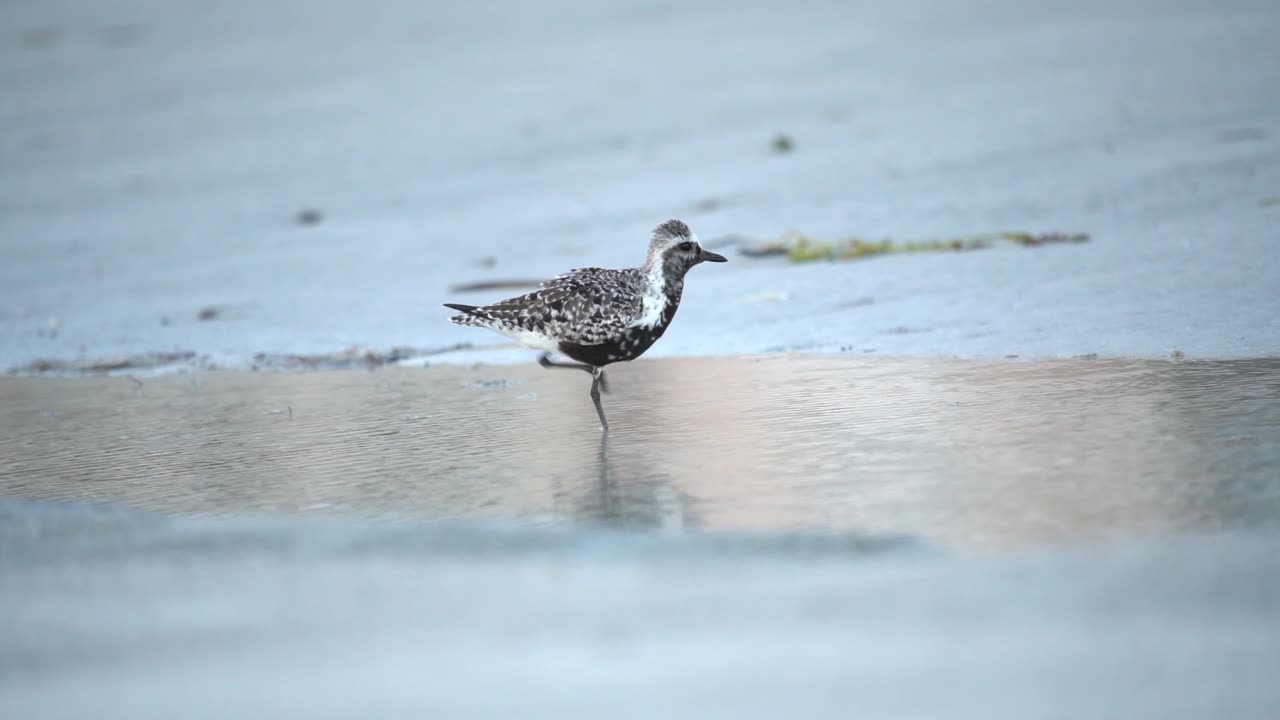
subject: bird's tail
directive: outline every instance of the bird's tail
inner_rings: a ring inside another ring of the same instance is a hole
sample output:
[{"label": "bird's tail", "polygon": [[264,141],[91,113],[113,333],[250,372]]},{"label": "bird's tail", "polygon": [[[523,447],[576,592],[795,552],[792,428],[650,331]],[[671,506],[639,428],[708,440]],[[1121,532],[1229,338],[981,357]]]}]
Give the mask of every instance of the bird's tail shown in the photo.
[{"label": "bird's tail", "polygon": [[482,309],[477,306],[447,303],[444,306],[459,311],[463,314],[451,317],[450,321],[458,325],[487,326],[490,322],[490,318],[483,314]]}]

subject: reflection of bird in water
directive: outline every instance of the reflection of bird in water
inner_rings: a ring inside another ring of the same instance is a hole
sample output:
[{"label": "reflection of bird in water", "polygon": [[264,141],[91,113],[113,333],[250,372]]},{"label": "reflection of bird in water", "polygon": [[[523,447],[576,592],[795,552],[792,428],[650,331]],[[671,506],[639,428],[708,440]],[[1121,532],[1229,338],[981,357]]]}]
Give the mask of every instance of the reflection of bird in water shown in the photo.
[{"label": "reflection of bird in water", "polygon": [[[654,229],[645,262],[641,267],[621,270],[594,268],[576,269],[544,283],[534,292],[485,306],[445,304],[463,313],[449,319],[456,324],[490,328],[544,354],[538,359],[542,366],[587,370],[593,377],[590,393],[603,430],[609,430],[600,399],[600,391],[608,392],[603,368],[610,363],[629,361],[640,356],[661,337],[674,318],[681,298],[685,274],[694,266],[706,261],[725,262],[725,257],[702,249],[688,225],[678,220],[670,220]],[[549,359],[551,353],[563,354],[577,363],[558,363]]]},{"label": "reflection of bird in water", "polygon": [[608,436],[602,434],[598,454],[598,480],[574,501],[576,515],[581,519],[613,527],[679,530],[698,524],[690,512],[690,498],[676,491],[667,477],[661,474],[627,478],[625,482],[618,482],[608,456]]}]

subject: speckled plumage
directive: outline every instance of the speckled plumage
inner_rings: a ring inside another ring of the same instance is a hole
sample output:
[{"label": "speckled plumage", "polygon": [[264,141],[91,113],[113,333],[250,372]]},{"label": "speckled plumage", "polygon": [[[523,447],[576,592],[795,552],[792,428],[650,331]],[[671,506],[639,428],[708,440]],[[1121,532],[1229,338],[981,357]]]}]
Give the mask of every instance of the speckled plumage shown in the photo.
[{"label": "speckled plumage", "polygon": [[[545,282],[531,293],[484,306],[446,305],[463,313],[449,318],[456,324],[488,328],[545,353],[560,353],[583,364],[570,366],[590,371],[593,375],[592,396],[603,427],[607,427],[597,388],[603,381],[603,366],[637,358],[661,337],[673,319],[681,299],[685,274],[695,265],[705,261],[724,262],[726,258],[703,250],[686,224],[678,220],[669,220],[654,229],[644,265],[628,269],[580,268]],[[543,356],[540,361],[546,367],[556,366]]]},{"label": "speckled plumage", "polygon": [[533,292],[478,308],[450,319],[457,324],[485,327],[500,331],[528,331],[564,342],[582,345],[595,345],[617,337],[640,316],[645,279],[638,269],[619,270],[596,268],[582,268],[573,270],[543,283]]}]

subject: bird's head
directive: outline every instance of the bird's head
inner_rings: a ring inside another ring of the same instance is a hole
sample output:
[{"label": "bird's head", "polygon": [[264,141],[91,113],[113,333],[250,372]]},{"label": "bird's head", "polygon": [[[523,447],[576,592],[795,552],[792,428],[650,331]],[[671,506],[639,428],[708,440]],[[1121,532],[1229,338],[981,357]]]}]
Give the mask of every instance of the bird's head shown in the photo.
[{"label": "bird's head", "polygon": [[664,273],[669,276],[681,277],[692,267],[703,262],[727,262],[724,256],[703,249],[689,227],[682,221],[673,219],[665,222],[655,228],[649,246],[646,267],[655,268],[661,267]]}]

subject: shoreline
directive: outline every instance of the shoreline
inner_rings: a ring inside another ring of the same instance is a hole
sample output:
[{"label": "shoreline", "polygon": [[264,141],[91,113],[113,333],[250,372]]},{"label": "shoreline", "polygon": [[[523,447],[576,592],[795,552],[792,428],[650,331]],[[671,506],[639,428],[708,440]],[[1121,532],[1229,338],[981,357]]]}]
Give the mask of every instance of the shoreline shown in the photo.
[{"label": "shoreline", "polygon": [[[404,361],[387,361],[380,358],[397,352],[381,353],[374,351],[350,351],[308,356],[283,355],[266,363],[253,363],[247,366],[220,365],[205,358],[193,358],[179,362],[152,362],[152,355],[76,360],[71,362],[40,360],[30,366],[13,368],[1,373],[0,377],[31,378],[159,377],[176,374],[227,373],[268,373],[369,372],[387,369],[428,369],[444,367],[477,368],[500,368],[536,365],[537,350],[483,351],[471,357],[459,350],[428,352]],[[641,358],[628,364],[680,360],[708,360],[814,358],[856,361],[869,359],[905,363],[934,361],[968,363],[1057,363],[1115,361],[1187,363],[1193,362],[1212,363],[1239,361],[1264,361],[1280,358],[1280,354],[1252,356],[1188,357],[1178,351],[1162,356],[1103,356],[1092,353],[1068,357],[1025,357],[1014,355],[999,357],[925,356],[902,355],[890,356],[850,353],[794,352],[793,351],[728,355],[688,355]],[[523,352],[529,356],[523,359],[516,356]],[[623,364],[609,365],[613,369]]]},{"label": "shoreline", "polygon": [[[287,353],[257,353],[245,364],[220,364],[194,352],[160,352],[120,357],[79,358],[72,360],[41,359],[0,372],[0,376],[23,378],[111,377],[120,376],[154,377],[177,373],[240,372],[304,373],[334,371],[369,371],[391,368],[428,369],[434,367],[508,367],[535,363],[539,351],[510,345],[496,347],[394,348],[383,351],[352,346],[338,352],[303,355]],[[1180,350],[1175,349],[1164,354],[1111,356],[1090,353],[1068,356],[1025,356],[1017,354],[994,356],[929,355],[861,353],[845,350],[824,352],[786,350],[729,354],[676,355],[651,352],[635,360],[610,366],[673,360],[727,360],[787,358],[866,360],[909,363],[934,361],[968,363],[994,363],[1005,362],[1038,363],[1111,361],[1157,362],[1166,361],[1173,363],[1196,362],[1262,361],[1280,358],[1280,353],[1252,355],[1189,356]]]}]

